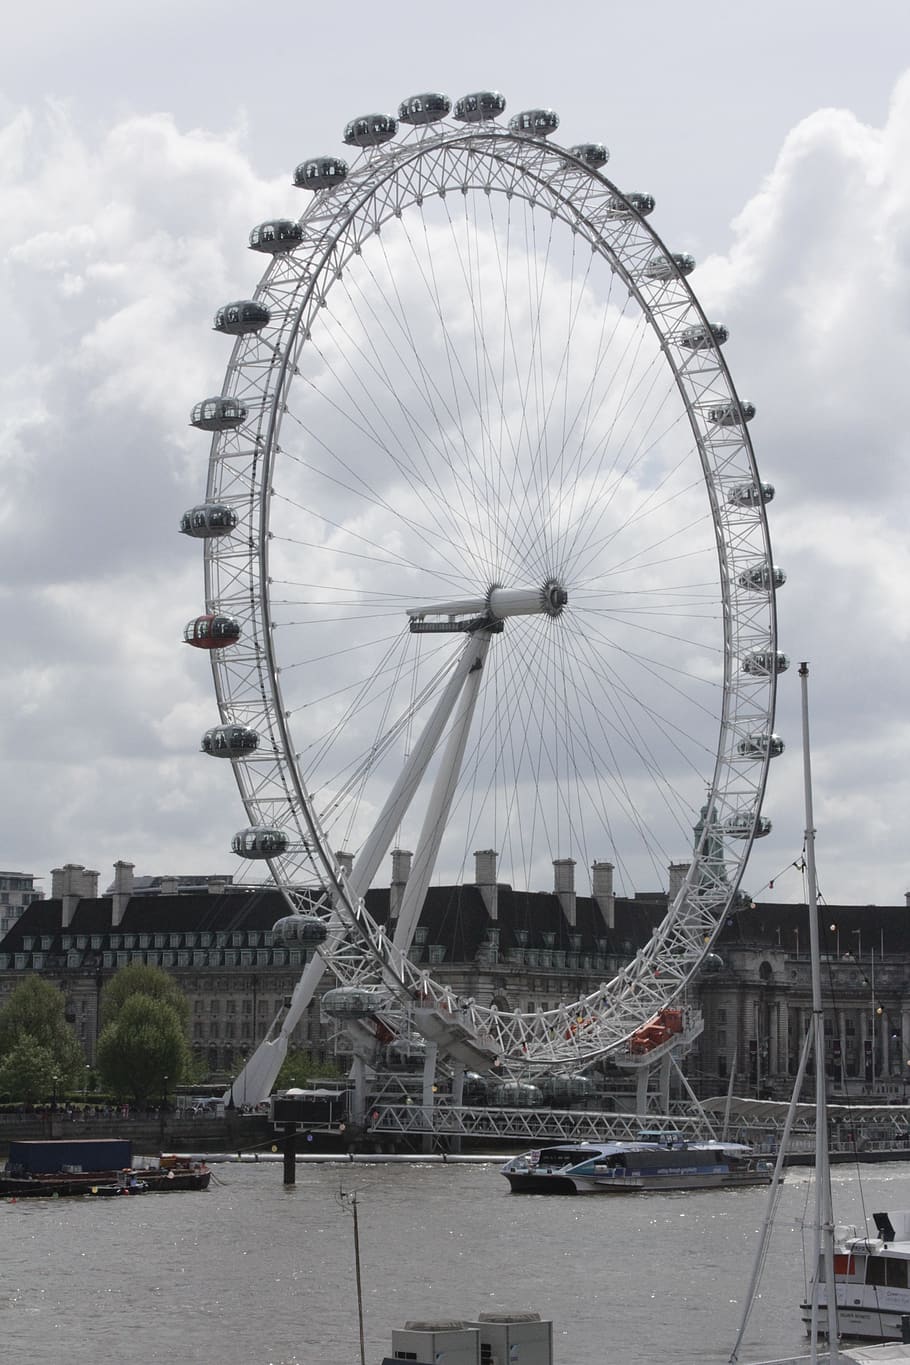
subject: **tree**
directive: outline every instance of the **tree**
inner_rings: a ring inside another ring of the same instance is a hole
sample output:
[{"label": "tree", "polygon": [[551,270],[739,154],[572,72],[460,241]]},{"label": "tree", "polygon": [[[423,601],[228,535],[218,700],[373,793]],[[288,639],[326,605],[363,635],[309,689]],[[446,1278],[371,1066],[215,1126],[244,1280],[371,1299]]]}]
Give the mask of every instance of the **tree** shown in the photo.
[{"label": "tree", "polygon": [[164,1000],[138,993],[130,996],[117,1011],[116,1018],[105,1026],[97,1044],[96,1061],[104,1083],[118,1096],[129,1097],[139,1105],[160,1099],[181,1080],[189,1068],[189,1050],[183,1026],[173,1006]]},{"label": "tree", "polygon": [[332,1061],[320,1062],[304,1049],[290,1049],[276,1079],[274,1090],[279,1090],[303,1085],[308,1079],[325,1078],[340,1079],[344,1075]]},{"label": "tree", "polygon": [[0,1067],[0,1093],[7,1094],[14,1100],[30,1103],[50,1097],[53,1093],[58,1076],[54,1057],[50,1050],[36,1041],[31,1035],[23,1033],[5,1056]]},{"label": "tree", "polygon": [[28,978],[16,988],[0,1011],[0,1059],[6,1058],[27,1038],[49,1055],[52,1061],[52,1074],[56,1074],[61,1089],[71,1085],[84,1069],[85,1059],[78,1041],[65,1016],[65,1000],[62,992],[51,983],[36,975]]},{"label": "tree", "polygon": [[168,1004],[175,1012],[182,1028],[186,1030],[189,1018],[189,1007],[186,998],[171,976],[160,968],[138,964],[133,964],[120,968],[104,987],[101,998],[101,1030],[115,1022],[128,1000],[137,994]]}]

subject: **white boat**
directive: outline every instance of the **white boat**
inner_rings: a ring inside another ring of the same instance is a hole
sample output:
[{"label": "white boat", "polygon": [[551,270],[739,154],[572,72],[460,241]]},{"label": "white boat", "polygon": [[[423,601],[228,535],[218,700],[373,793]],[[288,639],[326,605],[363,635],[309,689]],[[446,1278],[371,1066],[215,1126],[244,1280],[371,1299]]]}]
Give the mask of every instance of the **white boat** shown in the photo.
[{"label": "white boat", "polygon": [[[859,1236],[856,1228],[837,1227],[835,1234],[833,1265],[838,1328],[842,1336],[875,1341],[902,1341],[902,1318],[910,1318],[910,1210],[872,1214],[877,1236]],[[821,1274],[814,1286],[821,1307],[828,1308],[827,1277]],[[811,1323],[811,1302],[801,1304],[803,1321],[808,1330]]]},{"label": "white boat", "polygon": [[728,1188],[770,1184],[774,1165],[743,1144],[716,1141],[680,1142],[619,1142],[564,1144],[536,1149],[511,1159],[501,1169],[514,1193],[548,1194],[631,1193],[654,1191]]}]

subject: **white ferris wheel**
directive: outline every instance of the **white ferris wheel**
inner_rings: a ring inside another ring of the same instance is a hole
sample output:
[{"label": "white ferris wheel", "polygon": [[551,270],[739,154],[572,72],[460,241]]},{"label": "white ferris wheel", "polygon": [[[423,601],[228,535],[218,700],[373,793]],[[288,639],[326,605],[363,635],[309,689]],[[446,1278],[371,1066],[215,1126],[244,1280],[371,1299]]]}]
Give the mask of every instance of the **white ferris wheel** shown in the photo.
[{"label": "white ferris wheel", "polygon": [[[784,578],[772,561],[765,509],[774,489],[760,481],[746,425],[755,409],[737,395],[723,355],[726,329],[705,315],[688,282],[693,258],[670,252],[650,225],[651,196],[621,191],[606,177],[603,145],[558,146],[554,111],[534,108],[505,121],[503,96],[484,90],[455,101],[434,92],[403,101],[397,114],[357,117],[344,130],[353,157],[315,156],[296,168],[304,212],[254,227],[249,245],[269,259],[255,295],[220,307],[214,326],[235,339],[221,392],[195,406],[193,424],[212,433],[205,502],[185,513],[180,529],[205,541],[206,614],[187,626],[188,641],[210,648],[220,718],[202,747],[231,761],[249,821],[232,846],[242,857],[266,860],[292,911],[281,932],[316,947],[284,1017],[248,1063],[244,1080],[267,1095],[294,1028],[327,966],[339,982],[339,1012],[363,1018],[419,1007],[445,1045],[457,1035],[507,1067],[575,1069],[607,1054],[686,986],[736,897],[752,841],[770,828],[760,809],[769,761],[783,747],[772,731],[777,674],[788,664],[776,645],[775,591]],[[612,876],[621,895],[664,883],[668,862],[689,856],[688,870],[657,933],[615,977],[581,999],[529,1014],[458,998],[409,954],[428,887],[457,888],[475,879],[475,850],[497,854],[496,881],[528,891],[545,889],[555,863],[579,878]],[[378,924],[366,910],[365,896],[392,849],[410,849],[410,871],[394,921]]]}]

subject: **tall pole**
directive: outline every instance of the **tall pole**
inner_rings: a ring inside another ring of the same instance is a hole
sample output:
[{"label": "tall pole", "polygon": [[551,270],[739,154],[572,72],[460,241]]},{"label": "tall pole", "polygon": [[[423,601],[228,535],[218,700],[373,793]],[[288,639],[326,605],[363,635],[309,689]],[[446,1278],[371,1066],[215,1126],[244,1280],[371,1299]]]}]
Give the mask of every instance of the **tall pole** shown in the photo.
[{"label": "tall pole", "polygon": [[870,980],[871,1002],[871,1075],[873,1094],[875,1089],[876,1069],[876,1016],[875,983],[874,948],[870,948]]},{"label": "tall pole", "polygon": [[338,1197],[338,1201],[343,1209],[349,1203],[353,1218],[354,1250],[357,1304],[358,1312],[360,1357],[360,1365],[365,1365],[365,1343],[360,1244],[359,1233],[358,1205],[356,1192],[346,1192],[340,1188]]},{"label": "tall pole", "polygon": [[823,1257],[824,1261],[824,1281],[827,1287],[827,1325],[829,1360],[835,1365],[839,1358],[836,1295],[833,1258],[833,1218],[828,1147],[825,1068],[824,1061],[824,1013],[822,1005],[817,884],[814,841],[815,835],[812,792],[808,704],[808,664],[802,661],[800,668],[805,814],[805,841],[808,882],[813,1031],[816,1091],[816,1106],[814,1270],[810,1333],[810,1361],[815,1365],[818,1360],[818,1285]]}]

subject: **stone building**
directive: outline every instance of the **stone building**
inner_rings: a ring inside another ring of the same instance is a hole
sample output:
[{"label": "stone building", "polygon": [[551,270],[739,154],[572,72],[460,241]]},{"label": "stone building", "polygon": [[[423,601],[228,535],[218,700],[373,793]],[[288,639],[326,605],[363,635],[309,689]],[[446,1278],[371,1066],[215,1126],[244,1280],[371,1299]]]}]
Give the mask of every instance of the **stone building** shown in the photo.
[{"label": "stone building", "polygon": [[[97,896],[97,876],[74,864],[54,872],[54,896],[31,903],[0,942],[0,1001],[29,972],[38,971],[64,989],[68,1014],[91,1062],[97,1037],[99,999],[104,982],[120,967],[134,961],[162,967],[172,974],[189,1000],[191,1046],[210,1074],[233,1075],[265,1033],[300,976],[304,950],[273,942],[272,925],[287,912],[281,894],[270,888],[233,887],[225,878],[187,878],[184,892],[175,878],[137,885],[131,863],[116,863],[111,895]],[[459,995],[506,1009],[543,1010],[574,1000],[608,979],[646,942],[662,919],[685,866],[670,868],[670,892],[614,897],[610,864],[594,864],[593,896],[576,895],[572,864],[556,862],[551,892],[521,892],[497,880],[495,852],[477,853],[474,882],[428,890],[410,957]],[[703,1011],[705,1030],[685,1061],[689,1083],[702,1096],[724,1093],[734,1069],[736,1094],[788,1097],[811,1010],[807,906],[764,903],[731,913],[688,996]],[[826,997],[826,1067],[832,1094],[864,1094],[891,1101],[904,1098],[910,1065],[910,907],[826,907],[821,911],[824,992]],[[409,871],[410,855],[399,849],[392,856],[390,886],[369,891],[366,903],[374,919],[392,929]],[[321,1057],[333,1054],[336,1024],[322,1017],[315,998],[291,1041]]]},{"label": "stone building", "polygon": [[[698,981],[698,999],[706,1023],[698,1056],[691,1059],[690,1070],[697,1070],[701,1093],[717,1093],[727,1088],[731,1068],[737,1068],[736,1092],[783,1098],[789,1095],[811,1014],[808,906],[757,904],[729,918]],[[819,913],[823,996],[825,1005],[825,1067],[832,1096],[861,1095],[891,1102],[906,1100],[910,1069],[910,903],[899,906],[823,906]]]},{"label": "stone building", "polygon": [[28,905],[44,896],[44,892],[34,886],[35,878],[33,874],[0,870],[0,940],[9,931]]},{"label": "stone building", "polygon": [[[189,1001],[191,1046],[212,1073],[235,1072],[265,1033],[297,981],[305,961],[303,950],[272,941],[272,925],[288,911],[281,895],[271,888],[248,889],[213,880],[204,893],[168,885],[136,888],[131,863],[117,863],[111,895],[98,897],[82,867],[72,863],[50,899],[35,903],[0,942],[0,1002],[28,972],[36,971],[59,984],[66,996],[67,1010],[90,1061],[94,1059],[102,985],[119,968],[131,962],[157,966],[171,972]],[[508,1009],[543,1010],[578,997],[612,974],[646,940],[665,912],[666,894],[614,899],[610,864],[595,866],[595,896],[576,896],[572,865],[556,863],[552,893],[525,893],[496,881],[494,853],[478,853],[474,884],[429,889],[411,952],[411,957],[459,994]],[[410,855],[399,850],[392,857],[392,884],[369,891],[366,903],[375,920],[392,927],[408,872]],[[291,1041],[322,1056],[332,1053],[335,1024],[321,1018],[317,997]]]}]

